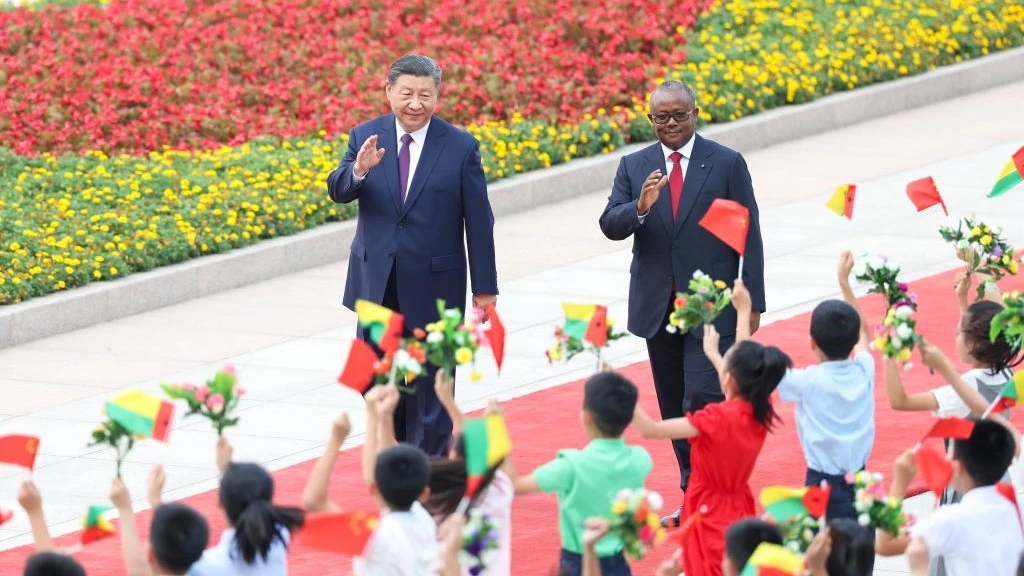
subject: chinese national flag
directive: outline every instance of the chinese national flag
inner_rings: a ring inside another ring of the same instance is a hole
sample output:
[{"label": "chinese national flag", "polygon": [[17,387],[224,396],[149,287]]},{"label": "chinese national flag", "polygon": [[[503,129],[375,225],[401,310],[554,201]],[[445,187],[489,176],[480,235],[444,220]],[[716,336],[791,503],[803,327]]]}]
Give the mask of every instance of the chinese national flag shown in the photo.
[{"label": "chinese national flag", "polygon": [[906,191],[907,195],[915,206],[918,212],[925,210],[935,205],[940,205],[948,217],[948,210],[931,176],[925,178],[911,182],[907,186]]},{"label": "chinese national flag", "polygon": [[974,422],[972,421],[960,418],[939,418],[925,436],[923,440],[929,438],[938,438],[965,439],[969,438],[974,428]]},{"label": "chinese national flag", "polygon": [[362,554],[378,523],[378,512],[355,511],[354,512],[320,513],[307,515],[305,522],[298,536],[298,541],[311,548],[351,556],[358,556]]},{"label": "chinese national flag", "polygon": [[607,345],[607,309],[605,306],[597,305],[588,325],[585,335],[585,340],[599,348]]},{"label": "chinese national flag", "polygon": [[941,497],[952,477],[953,471],[951,463],[937,450],[933,447],[927,446],[922,446],[914,452],[914,461],[925,483],[937,497]]},{"label": "chinese national flag", "polygon": [[39,437],[20,435],[9,435],[7,436],[0,436],[0,463],[5,463],[23,467],[32,471],[39,446]]},{"label": "chinese national flag", "polygon": [[730,200],[718,198],[714,200],[708,210],[699,222],[700,226],[704,228],[723,242],[735,250],[742,256],[745,252],[746,243],[749,227],[749,210],[740,203]]},{"label": "chinese national flag", "polygon": [[378,360],[377,354],[369,344],[359,339],[354,339],[344,369],[339,378],[340,383],[361,393],[365,392],[373,381],[375,373],[375,364]]},{"label": "chinese national flag", "polygon": [[504,349],[505,329],[496,311],[496,308],[492,303],[488,308],[487,312],[490,323],[490,327],[485,333],[487,337],[499,371],[500,372],[503,360]]}]

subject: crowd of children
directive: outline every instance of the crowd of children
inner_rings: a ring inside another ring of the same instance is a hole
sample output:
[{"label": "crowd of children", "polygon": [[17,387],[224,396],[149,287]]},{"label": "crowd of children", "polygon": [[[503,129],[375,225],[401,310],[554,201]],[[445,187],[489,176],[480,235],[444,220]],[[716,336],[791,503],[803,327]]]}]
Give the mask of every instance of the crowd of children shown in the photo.
[{"label": "crowd of children", "polygon": [[[358,575],[521,575],[512,564],[512,499],[535,493],[554,493],[558,497],[559,575],[615,576],[632,574],[622,543],[609,521],[610,501],[623,489],[642,489],[653,469],[653,460],[644,448],[627,444],[622,435],[631,425],[646,438],[690,439],[693,467],[680,518],[688,533],[657,570],[658,576],[739,576],[759,547],[784,543],[779,526],[759,518],[749,481],[759,454],[779,419],[772,398],[777,389],[781,401],[795,404],[795,423],[806,463],[806,486],[830,485],[826,520],[804,557],[804,572],[816,576],[867,576],[873,573],[876,557],[906,554],[913,574],[1010,576],[1024,574],[1024,523],[1014,499],[996,485],[1009,480],[1023,494],[1016,464],[1021,436],[1004,415],[985,412],[1023,356],[1002,337],[990,338],[989,325],[1002,306],[991,300],[967,303],[972,277],[963,274],[955,290],[962,311],[956,333],[956,353],[971,369],[959,375],[950,360],[932,342],[921,343],[923,362],[947,384],[922,393],[905,392],[896,360],[884,360],[885,391],[893,410],[934,412],[937,416],[973,417],[974,425],[968,438],[946,442],[953,473],[940,507],[901,535],[873,529],[857,519],[854,489],[845,478],[865,468],[875,439],[875,358],[869,350],[869,324],[849,284],[854,258],[845,252],[838,261],[838,283],[844,299],[821,302],[810,315],[810,346],[820,362],[797,369],[784,351],[749,339],[750,295],[738,280],[731,300],[737,311],[737,342],[723,352],[714,327],[704,327],[704,350],[717,372],[726,400],[677,419],[655,421],[639,406],[637,387],[614,370],[597,373],[583,387],[581,423],[590,440],[584,448],[560,450],[550,462],[518,475],[507,458],[489,471],[473,498],[465,499],[468,479],[463,441],[457,432],[449,455],[429,458],[416,447],[394,442],[394,414],[400,394],[393,386],[378,386],[366,393],[366,438],[362,450],[362,475],[383,513],[373,535],[351,569]],[[127,575],[285,575],[292,535],[303,527],[306,513],[338,511],[344,507],[327,497],[334,462],[352,426],[344,413],[333,424],[324,454],[314,466],[302,496],[303,509],[275,506],[273,478],[259,465],[233,462],[230,444],[222,438],[217,447],[220,506],[230,526],[212,547],[207,520],[185,504],[160,502],[165,472],[157,466],[150,476],[149,500],[154,509],[147,543],[139,542],[129,492],[117,478],[109,495],[120,516],[120,538]],[[86,573],[72,557],[57,552],[47,530],[38,489],[25,481],[17,498],[29,516],[37,550],[24,567],[25,576],[75,576]],[[466,508],[482,509],[497,525],[497,549],[483,571],[460,564]],[[894,461],[890,497],[901,501],[916,473],[913,447]],[[452,383],[439,371],[434,388],[459,432],[465,419],[455,403]],[[501,413],[501,407],[492,401],[486,413]]]}]

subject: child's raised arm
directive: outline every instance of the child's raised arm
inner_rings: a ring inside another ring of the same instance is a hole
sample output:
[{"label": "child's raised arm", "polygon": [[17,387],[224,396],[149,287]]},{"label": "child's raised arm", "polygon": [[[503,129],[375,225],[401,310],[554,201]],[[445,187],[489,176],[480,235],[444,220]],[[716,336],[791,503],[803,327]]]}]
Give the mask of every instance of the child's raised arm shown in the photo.
[{"label": "child's raised arm", "polygon": [[[704,336],[702,342],[703,349],[707,358],[717,372],[721,372],[724,361],[720,351],[720,336],[712,324],[707,324],[703,326]],[[738,321],[737,330],[743,325],[742,322]],[[737,334],[737,343],[739,340],[739,334]]]},{"label": "child's raised arm", "polygon": [[351,430],[351,424],[347,413],[342,413],[333,423],[330,437],[325,447],[324,453],[315,465],[308,479],[302,495],[303,507],[310,512],[328,511],[332,512],[339,511],[340,507],[328,499],[328,487],[331,473],[334,467],[337,455]]},{"label": "child's raised arm", "polygon": [[934,411],[939,409],[938,401],[931,392],[914,393],[908,395],[903,385],[899,365],[895,359],[887,359],[884,363],[884,371],[886,392],[891,408],[898,411]]},{"label": "child's raised arm", "polygon": [[860,319],[860,336],[858,342],[855,347],[855,351],[859,352],[868,350],[868,344],[870,337],[869,323],[854,293],[850,284],[849,278],[854,266],[854,258],[850,251],[845,251],[840,254],[837,275],[838,273],[838,283],[845,301],[855,309]]},{"label": "child's raised arm", "polygon": [[31,480],[24,480],[18,492],[18,502],[28,514],[36,552],[55,552],[56,548],[50,536],[43,512],[41,496],[37,488]]},{"label": "child's raised arm", "polygon": [[122,546],[122,552],[127,576],[152,576],[152,571],[144,554],[137,530],[136,522],[128,489],[120,478],[114,478],[111,489],[110,497],[119,514],[120,526],[119,534]]},{"label": "child's raised arm", "polygon": [[740,278],[734,282],[732,298],[732,304],[737,312],[736,343],[749,339],[751,335],[751,324],[750,320],[752,311],[752,302],[751,295]]},{"label": "child's raised arm", "polygon": [[435,392],[439,401],[447,412],[453,424],[453,433],[456,434],[462,430],[464,422],[464,415],[455,402],[454,385],[454,380],[447,377],[444,369],[438,369],[435,376]]},{"label": "child's raised arm", "polygon": [[655,422],[644,410],[639,404],[635,408],[633,424],[645,439],[686,439],[695,437],[699,435],[699,431],[686,417],[674,418]]}]

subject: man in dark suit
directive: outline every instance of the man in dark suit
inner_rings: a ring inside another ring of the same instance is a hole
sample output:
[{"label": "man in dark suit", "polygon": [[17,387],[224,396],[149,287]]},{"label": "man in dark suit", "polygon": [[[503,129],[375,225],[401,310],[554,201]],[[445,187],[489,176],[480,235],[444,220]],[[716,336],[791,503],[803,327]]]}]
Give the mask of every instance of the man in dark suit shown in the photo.
[{"label": "man in dark suit", "polygon": [[[443,299],[448,307],[465,308],[467,273],[467,245],[474,307],[485,308],[496,301],[497,283],[492,214],[477,139],[432,115],[440,92],[441,70],[431,58],[408,54],[395,61],[388,72],[385,92],[393,113],[369,121],[354,128],[339,168],[330,174],[327,181],[331,199],[341,204],[359,200],[356,234],[352,244],[343,304],[353,310],[356,299],[366,299],[403,313],[407,331],[438,320],[436,299]],[[435,455],[447,454],[453,425],[436,397],[432,379],[437,367],[431,367],[427,376],[416,380],[414,396],[403,394],[395,418],[396,437]],[[369,340],[368,334],[360,332],[361,339]]]},{"label": "man in dark suit", "polygon": [[[697,224],[716,197],[738,201],[751,210],[743,279],[753,298],[752,332],[756,330],[765,307],[763,271],[763,249],[758,220],[758,211],[747,166],[741,154],[695,134],[695,122],[699,111],[690,88],[679,82],[666,82],[655,89],[650,98],[649,115],[659,142],[621,159],[609,200],[599,222],[604,235],[613,241],[634,237],[628,310],[628,330],[646,340],[662,419],[680,417],[724,398],[717,374],[702,350],[703,331],[698,328],[685,333],[671,333],[666,330],[676,291],[687,291],[692,274],[698,270],[727,283],[738,277],[738,253]],[[716,322],[723,352],[735,341],[736,310],[729,306]],[[679,468],[681,490],[686,490],[691,468],[689,442],[672,441]],[[663,521],[666,525],[678,524],[679,510]]]}]

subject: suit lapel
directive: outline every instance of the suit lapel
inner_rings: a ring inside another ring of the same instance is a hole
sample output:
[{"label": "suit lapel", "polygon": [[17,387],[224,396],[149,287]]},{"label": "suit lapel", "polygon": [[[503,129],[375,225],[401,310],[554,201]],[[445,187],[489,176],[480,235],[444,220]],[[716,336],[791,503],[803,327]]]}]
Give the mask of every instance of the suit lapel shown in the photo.
[{"label": "suit lapel", "polygon": [[445,143],[446,130],[440,121],[436,118],[431,121],[417,165],[410,184],[405,204],[400,211],[400,215],[404,216],[416,201],[422,192],[426,182],[434,166],[442,153]]},{"label": "suit lapel", "polygon": [[385,153],[381,161],[381,165],[384,169],[385,181],[386,186],[391,195],[397,212],[401,213],[401,197],[399,187],[398,157],[397,138],[395,131],[395,117],[390,114],[381,119],[381,125],[379,129],[378,146],[385,149]]},{"label": "suit lapel", "polygon": [[681,231],[695,204],[705,182],[712,169],[712,164],[709,159],[713,151],[705,143],[703,138],[697,134],[684,179],[683,189],[674,229],[676,235]]},{"label": "suit lapel", "polygon": [[[667,234],[671,237],[673,229],[673,222],[671,208],[670,194],[667,185],[662,190],[652,209],[653,214],[661,223]],[[666,168],[664,152],[660,143],[657,143],[649,148],[645,158],[645,164],[641,182],[641,188],[648,175],[655,170],[659,170],[664,174]]]}]

